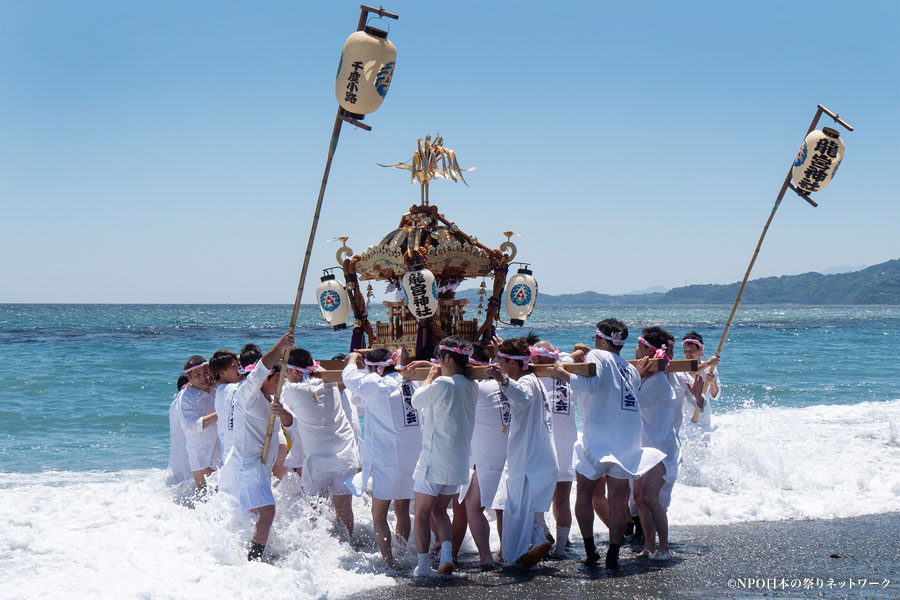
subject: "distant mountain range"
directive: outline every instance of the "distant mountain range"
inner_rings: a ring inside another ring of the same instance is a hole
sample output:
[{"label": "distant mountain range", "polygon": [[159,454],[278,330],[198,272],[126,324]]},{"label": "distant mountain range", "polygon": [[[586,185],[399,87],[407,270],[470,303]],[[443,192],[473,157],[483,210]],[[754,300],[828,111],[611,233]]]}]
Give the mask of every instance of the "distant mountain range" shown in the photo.
[{"label": "distant mountain range", "polygon": [[[742,302],[749,304],[861,305],[900,305],[900,259],[895,259],[857,271],[826,274],[811,272],[805,274],[763,278],[749,281],[744,291]],[[733,304],[741,282],[730,284],[691,285],[675,288],[664,292],[612,295],[589,291],[573,294],[552,295],[540,293],[538,301],[541,305],[590,306],[629,305],[708,304]],[[478,304],[477,289],[468,289],[457,292],[457,298],[468,298],[472,306]],[[836,267],[828,270],[844,269],[849,267]]]}]

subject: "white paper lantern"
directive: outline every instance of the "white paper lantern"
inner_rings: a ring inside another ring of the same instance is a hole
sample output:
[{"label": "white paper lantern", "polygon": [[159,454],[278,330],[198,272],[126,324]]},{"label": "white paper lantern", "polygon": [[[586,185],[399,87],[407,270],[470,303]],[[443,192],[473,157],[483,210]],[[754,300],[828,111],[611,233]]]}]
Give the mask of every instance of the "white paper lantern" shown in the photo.
[{"label": "white paper lantern", "polygon": [[394,46],[387,38],[387,32],[371,27],[366,27],[364,31],[358,31],[350,35],[345,42],[337,74],[335,91],[338,102],[343,109],[359,118],[363,115],[371,113],[379,108],[388,91],[394,70],[396,51]]},{"label": "white paper lantern", "polygon": [[347,293],[343,285],[335,279],[334,274],[326,274],[321,278],[321,282],[316,289],[316,295],[319,307],[325,320],[336,330],[344,329],[349,315],[350,305]]},{"label": "white paper lantern", "polygon": [[844,153],[844,143],[839,137],[839,131],[827,127],[810,132],[806,137],[793,164],[792,177],[796,186],[806,192],[820,191],[828,185],[836,172]]},{"label": "white paper lantern", "polygon": [[408,271],[403,277],[401,282],[405,297],[407,306],[410,311],[417,320],[423,320],[433,317],[437,314],[439,305],[436,284],[434,276],[428,269],[421,268]]},{"label": "white paper lantern", "polygon": [[520,268],[517,273],[510,277],[507,283],[505,305],[507,314],[510,319],[510,325],[523,326],[525,321],[533,311],[538,293],[537,283],[533,276],[531,271],[526,268]]}]

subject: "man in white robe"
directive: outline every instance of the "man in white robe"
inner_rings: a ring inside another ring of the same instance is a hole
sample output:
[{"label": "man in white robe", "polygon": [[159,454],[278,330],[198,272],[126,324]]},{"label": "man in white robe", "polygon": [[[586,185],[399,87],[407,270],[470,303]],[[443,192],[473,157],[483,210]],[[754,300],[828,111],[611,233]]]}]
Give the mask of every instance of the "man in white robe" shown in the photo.
[{"label": "man in white robe", "polygon": [[[464,499],[469,529],[479,553],[479,562],[482,569],[487,570],[493,567],[493,559],[490,547],[490,529],[483,510],[492,506],[506,462],[508,443],[508,433],[511,417],[509,400],[495,380],[478,381],[478,394],[475,416],[475,425],[472,438],[470,462],[473,466],[469,483],[460,490],[460,496]],[[488,366],[490,358],[482,344],[474,343],[470,363],[474,366]],[[495,509],[498,536],[502,536],[502,509]]]},{"label": "man in white robe", "polygon": [[216,430],[217,417],[210,385],[211,381],[207,360],[199,355],[194,355],[185,360],[184,371],[189,379],[190,385],[182,391],[179,403],[180,415],[192,476],[198,489],[202,491],[206,489],[206,479],[221,463],[221,453]]},{"label": "man in white robe", "polygon": [[[412,406],[411,401],[416,384],[405,379],[396,369],[398,360],[403,361],[404,353],[393,353],[387,348],[376,348],[369,352],[364,359],[360,353],[351,353],[342,373],[342,379],[354,405],[365,410],[365,428],[361,453],[363,470],[355,480],[355,493],[361,495],[371,476],[372,484],[372,508],[373,528],[379,549],[388,567],[392,569],[396,568],[392,543],[392,537],[399,555],[405,554],[411,530],[410,503],[414,493],[413,473],[422,444],[421,418],[418,411]],[[396,523],[393,537],[387,520],[387,515],[392,504]]]},{"label": "man in white robe", "polygon": [[[702,446],[709,442],[710,435],[714,429],[711,422],[711,400],[718,400],[721,388],[717,368],[720,361],[719,357],[714,356],[709,360],[702,362],[693,382],[686,381],[688,374],[684,373],[685,380],[680,398],[682,402],[683,419],[682,436],[683,440]],[[699,360],[705,355],[702,335],[695,331],[691,331],[682,338],[682,345],[685,358],[691,360]],[[690,383],[699,383],[699,389],[691,389]],[[706,379],[710,380],[706,386]],[[705,387],[706,394],[702,393]]]},{"label": "man in white robe", "polygon": [[606,557],[606,567],[617,570],[619,549],[624,540],[630,479],[647,471],[665,456],[661,451],[641,446],[641,421],[636,391],[640,384],[640,378],[636,370],[619,354],[628,334],[627,326],[617,319],[607,319],[598,323],[595,338],[596,349],[592,350],[583,345],[576,346],[576,350],[587,351],[584,360],[596,365],[597,373],[592,377],[571,375],[558,363],[554,366],[553,377],[569,382],[572,390],[580,395],[584,430],[575,446],[576,457],[576,496],[575,515],[584,540],[587,565],[593,565],[599,562],[593,535],[594,513],[592,503],[593,491],[604,474],[608,492],[610,545]]},{"label": "man in white robe", "polygon": [[499,366],[489,366],[488,372],[498,383],[510,401],[511,419],[506,465],[494,503],[494,507],[504,509],[504,525],[501,543],[505,560],[516,563],[523,571],[532,568],[550,552],[551,544],[545,536],[543,527],[538,523],[538,516],[549,510],[555,490],[558,467],[551,429],[551,413],[543,385],[533,374],[527,372],[530,359],[529,348],[524,338],[503,341],[498,347]]},{"label": "man in white robe", "polygon": [[180,375],[177,384],[177,390],[169,409],[170,441],[170,455],[165,477],[166,483],[170,485],[184,481],[192,477],[186,446],[186,442],[181,422],[179,405],[181,392],[189,382],[187,375]]},{"label": "man in white robe", "polygon": [[261,560],[275,514],[275,504],[272,489],[272,469],[277,456],[277,437],[273,436],[274,447],[270,447],[266,463],[262,463],[261,458],[270,413],[276,416],[274,431],[279,431],[282,419],[288,427],[292,424],[293,417],[283,404],[270,401],[277,387],[279,376],[278,371],[271,371],[282,351],[293,346],[294,333],[287,333],[263,356],[234,394],[232,421],[232,445],[220,473],[219,491],[237,501],[242,509],[259,515],[248,553],[248,560]]},{"label": "man in white robe", "polygon": [[337,384],[324,382],[310,376],[318,367],[307,350],[296,348],[291,351],[287,368],[286,382],[282,391],[282,402],[294,416],[288,431],[294,443],[301,443],[305,451],[301,482],[304,492],[313,495],[326,496],[330,490],[337,518],[346,528],[348,533],[352,536],[354,525],[351,491],[345,483],[356,474],[359,465],[353,432],[343,408]]},{"label": "man in white robe", "polygon": [[474,424],[478,385],[465,377],[465,369],[472,351],[469,341],[457,336],[449,336],[439,343],[440,365],[434,365],[426,379],[413,395],[411,404],[421,412],[423,423],[423,437],[422,448],[414,475],[415,483],[415,535],[418,563],[416,574],[424,577],[432,573],[431,559],[429,554],[430,520],[434,518],[438,541],[441,545],[438,574],[449,575],[453,572],[451,530],[451,522],[445,510],[459,487],[468,481],[470,448]]},{"label": "man in white robe", "polygon": [[[567,382],[547,377],[538,378],[542,384],[549,403],[552,420],[552,431],[559,469],[553,501],[553,513],[556,524],[556,544],[552,555],[558,558],[565,557],[569,533],[572,521],[571,506],[571,487],[575,479],[574,458],[574,446],[577,439],[577,427],[575,421],[574,396]],[[566,354],[562,354],[547,341],[541,341],[534,344],[530,349],[533,364],[572,363],[573,359]]]}]

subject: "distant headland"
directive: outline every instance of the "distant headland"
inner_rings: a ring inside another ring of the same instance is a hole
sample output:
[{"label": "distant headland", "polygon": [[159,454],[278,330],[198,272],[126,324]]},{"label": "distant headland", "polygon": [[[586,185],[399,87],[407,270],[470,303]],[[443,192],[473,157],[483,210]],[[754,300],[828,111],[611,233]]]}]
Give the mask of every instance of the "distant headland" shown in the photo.
[{"label": "distant headland", "polygon": [[[756,279],[748,282],[742,300],[742,304],[860,305],[900,305],[900,259],[895,259],[857,271],[825,275],[817,272]],[[583,306],[710,304],[733,304],[740,284],[736,282],[729,284],[692,285],[674,288],[665,292],[618,295],[612,295],[589,291],[573,294],[552,295],[541,293],[538,302],[542,305]],[[457,298],[466,298],[477,304],[477,289],[457,291]]]}]

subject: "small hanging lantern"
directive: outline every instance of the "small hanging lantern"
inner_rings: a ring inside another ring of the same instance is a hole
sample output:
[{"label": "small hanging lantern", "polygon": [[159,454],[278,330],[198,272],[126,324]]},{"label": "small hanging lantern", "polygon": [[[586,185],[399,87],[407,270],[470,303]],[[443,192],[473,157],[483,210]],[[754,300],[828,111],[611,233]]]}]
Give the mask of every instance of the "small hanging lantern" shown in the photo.
[{"label": "small hanging lantern", "polygon": [[517,326],[523,326],[525,321],[533,311],[537,296],[538,289],[536,280],[532,277],[532,273],[525,264],[525,268],[521,268],[507,281],[505,307],[510,320],[510,324]]},{"label": "small hanging lantern", "polygon": [[439,305],[435,277],[429,270],[422,267],[418,267],[410,270],[403,276],[401,281],[408,309],[418,321],[434,317],[437,313]]},{"label": "small hanging lantern", "polygon": [[835,174],[844,154],[844,143],[839,137],[839,131],[824,126],[823,130],[811,131],[806,137],[793,164],[792,173],[792,178],[798,188],[806,192],[821,191],[826,187]]},{"label": "small hanging lantern", "polygon": [[338,70],[335,89],[337,100],[341,107],[357,119],[378,109],[387,93],[391,82],[395,64],[396,50],[393,44],[387,40],[387,32],[367,25],[364,30],[355,32],[348,37],[344,45]]},{"label": "small hanging lantern", "polygon": [[334,274],[326,272],[321,278],[321,282],[318,286],[316,291],[319,307],[325,320],[336,330],[345,329],[350,307],[348,295],[343,285],[335,279]]}]

